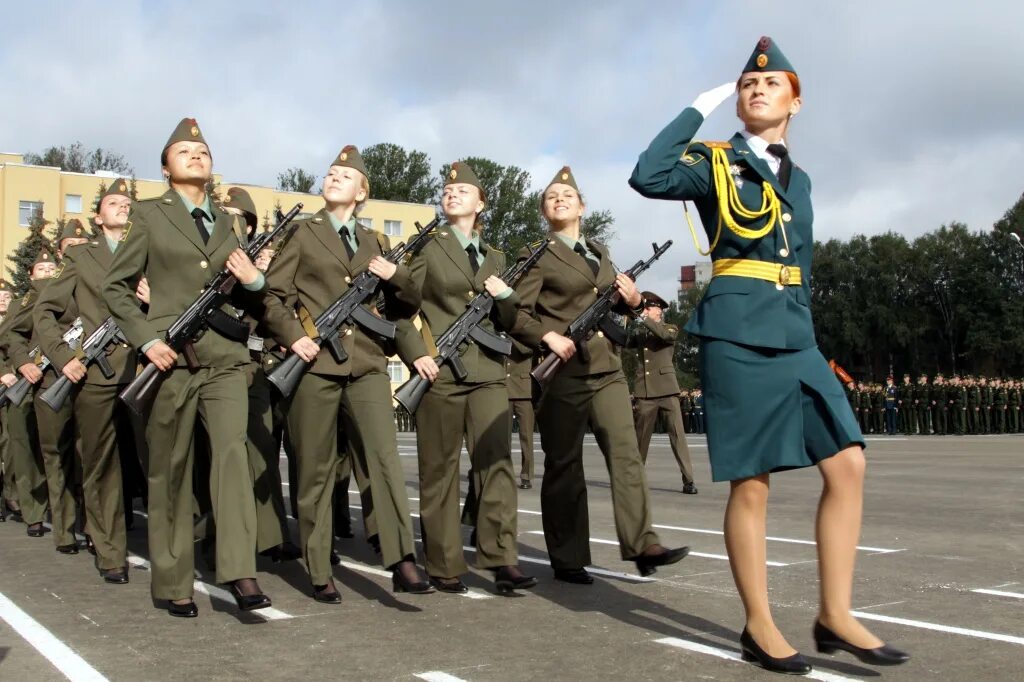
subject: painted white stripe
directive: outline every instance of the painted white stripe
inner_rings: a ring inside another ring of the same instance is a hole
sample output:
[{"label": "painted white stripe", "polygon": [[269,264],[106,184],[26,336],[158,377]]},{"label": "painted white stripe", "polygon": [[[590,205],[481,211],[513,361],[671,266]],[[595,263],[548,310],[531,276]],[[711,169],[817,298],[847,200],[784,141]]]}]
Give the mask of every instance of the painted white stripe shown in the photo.
[{"label": "painted white stripe", "polygon": [[73,682],[107,682],[107,678],[91,666],[68,646],[58,639],[48,630],[16,605],[7,597],[0,592],[0,617],[16,632],[41,654],[69,680]]},{"label": "painted white stripe", "polygon": [[1015,644],[1024,645],[1024,637],[995,633],[933,623],[888,616],[860,611],[852,611],[851,615],[860,618],[910,626],[930,630]]},{"label": "painted white stripe", "polygon": [[[724,555],[696,552],[691,551],[688,556],[707,558],[728,561],[728,557]],[[597,544],[601,544],[618,546],[619,542],[609,540],[591,537],[590,542]],[[788,563],[770,561],[766,561],[766,565],[774,567],[781,567],[788,566]],[[525,531],[529,534],[538,535],[543,535],[543,531]]]},{"label": "painted white stripe", "polygon": [[989,595],[1024,599],[1024,594],[1012,592],[988,589],[973,589],[972,592]]},{"label": "painted white stripe", "polygon": [[[640,583],[658,582],[657,578],[651,578],[589,566],[585,569],[592,574]],[[520,556],[518,562],[541,565],[550,567],[550,562],[546,560]],[[473,547],[464,546],[463,550],[470,551],[475,551]]]},{"label": "painted white stripe", "polygon": [[[695,652],[714,656],[722,659],[745,663],[742,659],[740,653],[727,650],[681,639],[669,637],[653,640],[657,643]],[[825,682],[852,682],[856,679],[817,670],[813,670],[804,678],[818,680]]]},{"label": "painted white stripe", "polygon": [[466,682],[464,679],[439,671],[429,671],[427,672],[415,673],[413,676],[429,682]]},{"label": "painted white stripe", "polygon": [[[233,596],[226,590],[217,586],[198,580],[194,580],[194,591],[207,595],[212,598],[232,604],[236,604]],[[271,607],[248,612],[268,621],[290,619],[295,616]],[[132,554],[128,554],[128,563],[149,570],[151,566],[150,562],[142,557]]]},{"label": "painted white stripe", "polygon": [[[725,532],[718,530],[705,529],[657,524],[652,524],[653,527],[657,529],[696,533],[717,535],[722,536]],[[817,546],[815,541],[797,539],[772,536],[767,536],[765,540],[794,544]],[[905,549],[895,549],[865,546],[856,546],[859,550],[878,553],[892,553],[906,551]]]},{"label": "painted white stripe", "polygon": [[[392,576],[391,572],[380,569],[356,562],[342,560],[340,565],[353,570],[391,579]],[[486,599],[493,598],[493,595],[471,588],[467,592],[456,595],[471,599]]]}]

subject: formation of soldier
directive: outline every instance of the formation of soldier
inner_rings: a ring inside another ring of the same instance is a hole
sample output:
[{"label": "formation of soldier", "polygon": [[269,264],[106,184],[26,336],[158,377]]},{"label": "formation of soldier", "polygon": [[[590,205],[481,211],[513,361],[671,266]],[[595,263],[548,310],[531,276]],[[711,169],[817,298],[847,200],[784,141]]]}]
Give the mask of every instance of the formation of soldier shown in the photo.
[{"label": "formation of soldier", "polygon": [[884,385],[876,383],[850,382],[846,385],[847,397],[864,433],[896,435],[967,435],[1024,433],[1024,384],[1020,379],[954,375],[948,378],[939,373],[932,379],[922,373],[915,382],[909,374],[904,374],[899,384],[890,375]]}]

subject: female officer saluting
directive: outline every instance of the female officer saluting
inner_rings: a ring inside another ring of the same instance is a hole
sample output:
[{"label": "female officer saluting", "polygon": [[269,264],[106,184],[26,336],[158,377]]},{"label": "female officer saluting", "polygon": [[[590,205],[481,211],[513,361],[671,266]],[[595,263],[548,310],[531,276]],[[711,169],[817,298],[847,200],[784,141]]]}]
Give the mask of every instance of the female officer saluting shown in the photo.
[{"label": "female officer saluting", "polygon": [[[646,197],[694,201],[709,237],[714,277],[686,329],[701,338],[701,369],[713,479],[732,482],[725,520],[725,538],[734,578],[746,611],[746,626],[740,639],[744,657],[774,671],[807,674],[812,668],[788,643],[773,623],[768,603],[765,540],[769,473],[816,465],[825,479],[816,524],[821,604],[813,634],[819,651],[848,650],[864,662],[882,665],[903,663],[909,656],[882,643],[850,615],[853,571],[861,520],[864,472],[863,438],[839,384],[817,348],[809,306],[809,280],[813,242],[809,177],[790,160],[785,140],[790,119],[801,110],[800,83],[790,63],[768,37],[762,37],[738,80],[703,94],[660,133],[640,157],[629,183]],[[737,113],[746,128],[727,142],[692,142],[705,117],[734,92],[738,92]]]}]

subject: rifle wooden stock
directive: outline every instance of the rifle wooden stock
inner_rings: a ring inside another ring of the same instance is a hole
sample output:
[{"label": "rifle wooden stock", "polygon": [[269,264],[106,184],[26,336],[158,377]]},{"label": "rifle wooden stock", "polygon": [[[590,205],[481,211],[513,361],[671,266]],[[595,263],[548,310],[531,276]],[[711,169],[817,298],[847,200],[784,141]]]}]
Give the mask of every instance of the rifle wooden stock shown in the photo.
[{"label": "rifle wooden stock", "polygon": [[152,404],[158,388],[166,377],[167,373],[160,371],[155,364],[150,363],[146,365],[136,377],[120,394],[120,398],[137,416],[144,416]]},{"label": "rifle wooden stock", "polygon": [[535,368],[531,371],[531,375],[541,389],[545,389],[549,383],[561,368],[564,363],[558,355],[553,352],[549,352]]},{"label": "rifle wooden stock", "polygon": [[396,391],[394,395],[396,401],[402,405],[410,414],[415,414],[423,398],[430,390],[432,383],[415,372],[412,377],[400,386]]}]

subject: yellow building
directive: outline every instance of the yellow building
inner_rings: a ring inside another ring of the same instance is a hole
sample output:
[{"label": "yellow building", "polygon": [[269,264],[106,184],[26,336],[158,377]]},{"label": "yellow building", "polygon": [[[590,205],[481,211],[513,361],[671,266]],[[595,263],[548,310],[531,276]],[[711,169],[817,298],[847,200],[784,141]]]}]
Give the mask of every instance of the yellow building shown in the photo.
[{"label": "yellow building", "polygon": [[[41,209],[44,218],[52,223],[60,219],[79,218],[85,225],[93,215],[93,206],[101,184],[108,185],[117,176],[103,171],[93,174],[65,172],[55,167],[26,165],[22,154],[0,153],[0,252],[3,258],[3,276],[8,277],[9,257],[27,234],[29,221],[34,212]],[[360,222],[391,237],[391,242],[406,241],[415,230],[415,222],[426,225],[433,219],[435,212],[432,206],[402,202],[369,200],[360,213]],[[324,207],[324,199],[318,195],[280,191],[268,187],[226,182],[219,175],[215,175],[222,196],[230,187],[242,187],[250,194],[257,209],[261,224],[272,216],[277,204],[285,212],[298,202],[304,203],[302,216],[311,215]],[[168,188],[165,181],[138,179],[136,186],[138,199],[145,199],[161,195]],[[403,364],[394,359],[388,364],[392,383],[404,381],[409,375]]]}]

